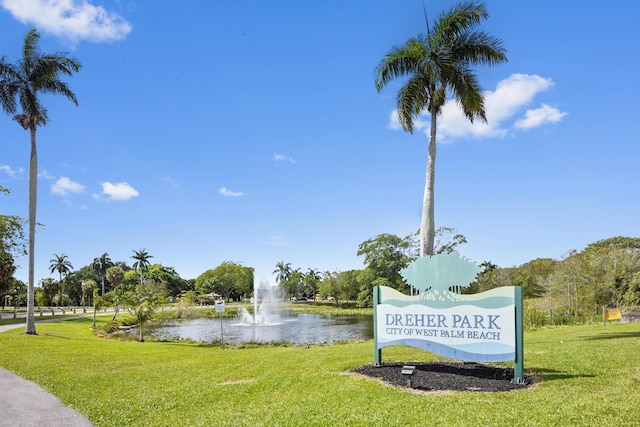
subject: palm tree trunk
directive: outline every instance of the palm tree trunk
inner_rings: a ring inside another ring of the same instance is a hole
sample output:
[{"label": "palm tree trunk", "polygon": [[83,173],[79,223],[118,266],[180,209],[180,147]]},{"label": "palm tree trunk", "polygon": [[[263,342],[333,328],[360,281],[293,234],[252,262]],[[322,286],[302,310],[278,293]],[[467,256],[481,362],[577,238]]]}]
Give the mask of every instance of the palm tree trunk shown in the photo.
[{"label": "palm tree trunk", "polygon": [[422,217],[420,231],[420,256],[433,255],[434,251],[435,228],[434,213],[434,189],[435,173],[436,151],[436,126],[437,112],[431,111],[431,121],[430,138],[428,152],[425,189],[424,193]]},{"label": "palm tree trunk", "polygon": [[27,313],[25,334],[36,334],[34,312],[35,293],[34,280],[34,260],[35,238],[36,214],[37,192],[37,160],[36,137],[35,122],[30,128],[31,151],[30,155],[28,199],[29,231],[28,278]]},{"label": "palm tree trunk", "polygon": [[59,275],[60,281],[59,302],[59,306],[62,307],[63,305],[63,283],[62,274],[60,271]]}]

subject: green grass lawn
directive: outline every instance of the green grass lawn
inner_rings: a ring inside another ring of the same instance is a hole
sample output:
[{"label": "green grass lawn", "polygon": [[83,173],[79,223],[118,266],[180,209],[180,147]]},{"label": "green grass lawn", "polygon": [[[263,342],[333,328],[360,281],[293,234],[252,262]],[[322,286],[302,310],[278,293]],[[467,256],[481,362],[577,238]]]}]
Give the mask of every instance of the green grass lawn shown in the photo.
[{"label": "green grass lawn", "polygon": [[[307,426],[419,426],[443,424],[448,426],[523,425],[527,426],[596,425],[638,426],[640,416],[640,324],[571,326],[527,331],[525,335],[525,371],[535,378],[535,385],[524,390],[505,393],[460,392],[440,394],[417,394],[383,385],[374,380],[350,374],[352,368],[373,363],[373,341],[310,347],[262,346],[223,349],[208,345],[184,342],[164,343],[109,340],[95,337],[90,329],[93,319],[81,318],[71,321],[37,325],[38,336],[25,336],[22,328],[0,334],[0,366],[39,384],[59,397],[64,403],[76,408],[98,426]],[[408,347],[395,346],[383,349],[383,362],[424,361],[434,359],[434,355]],[[101,324],[109,320],[103,317],[98,319]]]}]

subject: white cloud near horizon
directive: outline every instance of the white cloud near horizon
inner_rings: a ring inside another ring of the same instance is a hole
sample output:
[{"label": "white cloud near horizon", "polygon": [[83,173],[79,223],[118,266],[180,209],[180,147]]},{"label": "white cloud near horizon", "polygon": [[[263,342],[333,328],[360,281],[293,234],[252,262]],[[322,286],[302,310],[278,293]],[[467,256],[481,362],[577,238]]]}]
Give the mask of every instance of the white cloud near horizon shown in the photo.
[{"label": "white cloud near horizon", "polygon": [[274,154],[274,159],[276,162],[280,162],[285,161],[291,163],[291,164],[295,164],[296,162],[293,158],[280,154],[276,154],[278,153]]},{"label": "white cloud near horizon", "polygon": [[85,186],[76,182],[72,181],[67,177],[60,177],[56,182],[51,185],[51,193],[62,196],[66,196],[70,194],[78,194],[84,192]]},{"label": "white cloud near horizon", "polygon": [[68,39],[75,43],[81,40],[87,40],[93,42],[106,42],[124,39],[130,32],[133,26],[116,13],[105,10],[103,6],[92,5],[88,0],[0,0],[0,5],[10,13],[15,18],[21,22],[33,25],[45,32]]},{"label": "white cloud near horizon", "polygon": [[229,191],[226,187],[222,187],[218,190],[221,195],[228,197],[239,197],[244,195],[244,193],[242,192],[234,192],[230,190]]},{"label": "white cloud near horizon", "polygon": [[[522,109],[531,104],[536,95],[551,88],[554,84],[552,80],[535,75],[519,74],[514,74],[498,83],[494,91],[484,91],[487,123],[479,119],[475,119],[473,123],[468,120],[455,100],[450,100],[442,107],[441,114],[438,118],[438,142],[448,142],[455,139],[467,137],[482,138],[496,137],[503,138],[515,129],[525,130],[551,123],[558,123],[567,113],[545,104],[538,108],[527,110],[524,114],[524,118],[518,118],[513,122],[516,116],[521,114]],[[424,132],[428,137],[430,129],[430,117],[426,114],[421,114],[414,122],[414,129]],[[395,130],[402,130],[398,118],[397,111],[393,110],[387,128]]]},{"label": "white cloud near horizon", "polygon": [[[106,182],[101,183],[102,187],[102,195],[106,195],[108,200],[126,201],[139,195],[138,191],[127,183],[125,182],[116,183]],[[101,196],[97,196],[98,199]]]}]

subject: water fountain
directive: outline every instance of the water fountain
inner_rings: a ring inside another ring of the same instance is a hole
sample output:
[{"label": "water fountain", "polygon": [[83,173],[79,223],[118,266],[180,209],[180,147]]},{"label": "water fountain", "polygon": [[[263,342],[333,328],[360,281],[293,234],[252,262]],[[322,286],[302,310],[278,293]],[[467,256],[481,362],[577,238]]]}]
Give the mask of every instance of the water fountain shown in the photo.
[{"label": "water fountain", "polygon": [[[315,314],[305,314],[297,315],[289,313],[281,307],[281,297],[276,289],[272,288],[266,279],[262,279],[254,283],[253,309],[242,308],[236,318],[224,320],[224,342],[231,344],[256,343],[274,343],[287,342],[295,345],[311,343],[327,343],[339,341],[372,338],[372,320],[370,316],[364,318],[353,316],[334,317]],[[210,342],[221,339],[221,327],[218,319],[197,318],[183,321],[172,322],[155,328],[152,335],[159,339],[174,339],[179,338],[197,341]]]},{"label": "water fountain", "polygon": [[242,325],[251,326],[265,326],[276,325],[282,323],[281,312],[279,305],[279,299],[275,296],[273,291],[270,286],[269,282],[262,277],[259,283],[254,280],[253,315],[245,308],[241,309],[238,317]]}]

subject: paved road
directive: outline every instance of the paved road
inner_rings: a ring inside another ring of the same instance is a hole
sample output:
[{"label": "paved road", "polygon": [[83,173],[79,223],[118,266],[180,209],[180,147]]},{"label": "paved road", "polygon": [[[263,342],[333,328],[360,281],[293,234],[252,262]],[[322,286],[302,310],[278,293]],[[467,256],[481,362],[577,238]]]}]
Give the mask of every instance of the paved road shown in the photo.
[{"label": "paved road", "polygon": [[[31,381],[26,380],[0,367],[0,427],[87,427],[94,426],[88,419],[73,408],[65,406],[59,399]],[[25,323],[7,325],[0,325],[0,333],[12,329],[25,328]]]}]

